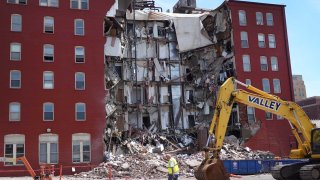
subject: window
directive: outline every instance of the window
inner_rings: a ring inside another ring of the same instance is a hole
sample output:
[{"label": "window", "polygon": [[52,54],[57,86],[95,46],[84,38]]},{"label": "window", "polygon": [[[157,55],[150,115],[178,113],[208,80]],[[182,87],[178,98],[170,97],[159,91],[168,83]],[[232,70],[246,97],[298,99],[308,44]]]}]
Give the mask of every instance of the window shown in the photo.
[{"label": "window", "polygon": [[12,14],[11,17],[11,31],[17,32],[21,32],[22,30],[22,16],[18,14]]},{"label": "window", "polygon": [[7,0],[7,3],[17,4],[21,4],[26,5],[27,4],[27,0]]},{"label": "window", "polygon": [[75,29],[74,30],[74,34],[77,35],[83,36],[84,34],[84,20],[82,19],[75,19],[74,24]]},{"label": "window", "polygon": [[72,162],[75,163],[90,162],[91,157],[90,138],[90,134],[84,133],[77,133],[72,135]]},{"label": "window", "polygon": [[275,34],[274,36],[274,34],[268,34],[269,48],[276,48]]},{"label": "window", "polygon": [[247,32],[242,31],[241,34],[241,47],[244,48],[248,48],[249,47],[248,42],[248,37]]},{"label": "window", "polygon": [[245,82],[246,85],[251,85],[251,80],[250,79],[246,79]]},{"label": "window", "polygon": [[256,12],[256,24],[259,25],[263,25],[263,14],[260,12]]},{"label": "window", "polygon": [[80,9],[85,10],[89,9],[89,0],[71,0],[71,9]]},{"label": "window", "polygon": [[246,12],[242,10],[240,10],[239,13],[239,22],[240,26],[246,26],[247,25],[246,16]]},{"label": "window", "polygon": [[49,16],[45,16],[44,19],[44,33],[50,33],[50,34],[54,33],[54,18]]},{"label": "window", "polygon": [[9,121],[20,121],[20,114],[21,110],[20,107],[20,103],[16,102],[13,102],[9,104]]},{"label": "window", "polygon": [[84,90],[85,88],[85,74],[81,72],[77,72],[75,75],[75,89],[78,90]]},{"label": "window", "polygon": [[269,112],[266,112],[265,115],[266,120],[272,120],[273,118],[273,114]]},{"label": "window", "polygon": [[40,6],[54,7],[58,7],[59,5],[59,0],[40,0]]},{"label": "window", "polygon": [[43,58],[45,62],[53,62],[54,60],[54,46],[50,44],[45,44],[43,47],[43,56],[44,56]]},{"label": "window", "polygon": [[281,116],[277,115],[277,120],[282,120],[285,119]]},{"label": "window", "polygon": [[48,103],[44,103],[43,106],[43,119],[46,121],[53,121],[54,119],[54,104],[52,103],[46,102]]},{"label": "window", "polygon": [[10,88],[21,88],[21,72],[17,70],[11,70],[10,73]]},{"label": "window", "polygon": [[250,72],[251,70],[250,60],[250,56],[248,55],[244,55],[242,56],[243,62],[243,71],[246,72]]},{"label": "window", "polygon": [[261,71],[268,71],[268,68],[267,57],[263,56],[260,56],[260,61]]},{"label": "window", "polygon": [[278,62],[277,57],[273,57],[275,56],[271,57],[271,65],[272,71],[278,71],[279,70],[278,66]]},{"label": "window", "polygon": [[10,60],[14,60],[17,61],[21,60],[21,44],[19,43],[11,43],[10,46]]},{"label": "window", "polygon": [[85,59],[85,52],[84,47],[78,46],[76,47],[75,48],[75,59],[76,63],[84,63]]},{"label": "window", "polygon": [[[25,152],[25,135],[19,134],[10,134],[4,136],[4,143],[5,147],[4,156],[7,158],[16,158],[24,156]],[[11,162],[5,162],[5,165],[23,165],[23,162],[19,161],[15,161]]]},{"label": "window", "polygon": [[258,35],[258,45],[260,48],[264,48],[265,46],[265,35],[260,33]]},{"label": "window", "polygon": [[278,79],[273,79],[273,81],[274,93],[281,93],[281,91],[280,80]]},{"label": "window", "polygon": [[247,106],[247,113],[248,123],[252,123],[255,122],[255,115],[254,111],[255,111],[253,107]]},{"label": "window", "polygon": [[84,121],[86,118],[86,110],[85,103],[76,103],[76,120],[80,121]]},{"label": "window", "polygon": [[43,74],[43,88],[46,89],[53,89],[54,87],[54,73],[49,71],[45,71]]},{"label": "window", "polygon": [[273,26],[274,25],[273,18],[273,14],[271,13],[266,13],[267,25],[269,26]]},{"label": "window", "polygon": [[41,134],[39,137],[39,159],[40,163],[51,164],[57,164],[58,162],[58,135],[54,134]]},{"label": "window", "polygon": [[270,86],[269,79],[265,78],[262,79],[263,91],[264,91],[268,93],[270,93]]}]

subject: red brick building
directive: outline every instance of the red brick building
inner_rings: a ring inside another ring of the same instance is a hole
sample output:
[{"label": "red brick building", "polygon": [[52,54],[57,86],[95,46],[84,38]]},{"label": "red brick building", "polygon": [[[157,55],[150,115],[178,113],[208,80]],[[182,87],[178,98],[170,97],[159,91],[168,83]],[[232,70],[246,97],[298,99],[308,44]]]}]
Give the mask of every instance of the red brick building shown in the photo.
[{"label": "red brick building", "polygon": [[[279,5],[229,0],[231,1],[226,2],[231,10],[235,56],[235,63],[237,75],[237,79],[252,85],[267,92],[278,96],[285,100],[293,101],[294,94],[293,94],[291,69],[286,24],[285,9],[285,5]],[[286,156],[289,154],[291,140],[293,140],[288,122],[280,117],[263,111],[242,105],[239,105],[239,114],[242,125],[247,123],[256,124],[261,127],[254,136],[247,141],[246,145],[254,149],[265,150],[269,150],[277,155]]]},{"label": "red brick building", "polygon": [[[103,145],[103,135],[105,124],[105,104],[104,99],[105,95],[104,76],[104,47],[105,39],[103,33],[104,15],[115,1],[75,0],[2,0],[0,4],[0,29],[1,37],[0,46],[1,50],[0,57],[0,87],[1,91],[0,98],[0,157],[13,157],[26,156],[34,169],[39,169],[40,163],[46,163],[64,166],[63,174],[71,173],[71,167],[75,167],[76,172],[82,169],[78,166],[84,166],[87,170],[90,165],[96,165],[102,161]],[[7,170],[26,170],[21,163],[0,162],[0,176],[17,175],[20,173]]]}]

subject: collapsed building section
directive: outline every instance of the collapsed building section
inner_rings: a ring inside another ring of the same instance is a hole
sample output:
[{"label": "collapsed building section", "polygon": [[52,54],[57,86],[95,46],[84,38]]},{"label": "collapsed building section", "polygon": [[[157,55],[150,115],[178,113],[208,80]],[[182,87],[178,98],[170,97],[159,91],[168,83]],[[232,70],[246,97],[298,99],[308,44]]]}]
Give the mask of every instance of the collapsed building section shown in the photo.
[{"label": "collapsed building section", "polygon": [[[150,132],[164,132],[171,134],[192,129],[200,124],[209,124],[213,115],[215,96],[219,87],[228,77],[235,76],[231,22],[228,7],[223,5],[213,11],[201,12],[195,11],[191,14],[164,13],[156,10],[148,0],[148,10],[143,11],[140,3],[136,8],[134,3],[130,4],[126,13],[116,13],[114,17],[109,15],[105,18],[105,33],[106,37],[105,52],[105,82],[108,93],[106,99],[107,125],[105,141],[109,150],[112,144],[120,138],[129,137],[141,130],[146,129]],[[229,132],[238,136],[240,130],[237,115],[237,107],[235,107],[230,120]],[[204,139],[199,144],[204,145]],[[123,16],[116,16],[116,14],[120,14]]]}]

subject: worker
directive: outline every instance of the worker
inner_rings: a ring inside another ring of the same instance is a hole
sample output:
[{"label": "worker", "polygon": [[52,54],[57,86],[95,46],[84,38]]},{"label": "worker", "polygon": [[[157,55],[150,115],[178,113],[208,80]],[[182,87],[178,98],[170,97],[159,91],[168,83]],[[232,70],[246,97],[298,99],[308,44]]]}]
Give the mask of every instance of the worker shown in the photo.
[{"label": "worker", "polygon": [[178,180],[179,172],[179,167],[177,162],[176,159],[169,154],[166,154],[165,156],[165,160],[169,161],[168,162],[168,180]]}]

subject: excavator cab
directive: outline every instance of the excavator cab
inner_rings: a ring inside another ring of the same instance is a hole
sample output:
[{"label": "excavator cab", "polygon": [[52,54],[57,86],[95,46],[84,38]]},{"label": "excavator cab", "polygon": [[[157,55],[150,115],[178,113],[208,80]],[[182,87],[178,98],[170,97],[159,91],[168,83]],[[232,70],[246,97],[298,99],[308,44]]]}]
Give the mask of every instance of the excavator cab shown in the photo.
[{"label": "excavator cab", "polygon": [[320,128],[314,128],[311,132],[311,148],[312,156],[316,158],[320,158]]}]

